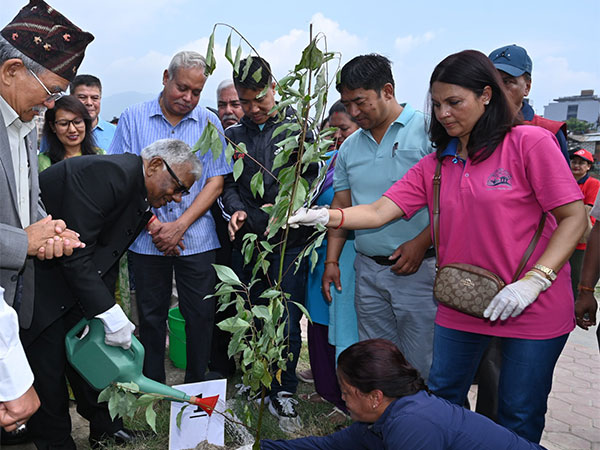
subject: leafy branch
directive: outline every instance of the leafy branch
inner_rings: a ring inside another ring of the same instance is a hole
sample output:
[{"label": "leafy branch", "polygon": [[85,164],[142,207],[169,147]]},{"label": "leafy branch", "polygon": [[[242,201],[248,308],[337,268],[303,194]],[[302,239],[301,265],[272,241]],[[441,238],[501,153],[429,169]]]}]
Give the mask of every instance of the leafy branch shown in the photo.
[{"label": "leafy branch", "polygon": [[[233,168],[233,176],[236,181],[244,170],[244,160],[247,155],[260,168],[251,176],[250,189],[254,197],[263,197],[265,191],[263,173],[277,179],[278,191],[274,203],[261,209],[269,216],[266,240],[260,240],[257,234],[247,233],[242,238],[242,254],[246,265],[254,261],[251,281],[245,286],[230,267],[214,265],[219,280],[214,296],[218,298],[220,312],[230,307],[235,309],[235,315],[219,323],[220,328],[233,334],[228,349],[229,357],[240,353],[244,385],[249,386],[253,395],[259,392],[263,399],[274,378],[281,382],[281,375],[292,353],[286,354],[290,337],[285,335],[285,311],[291,296],[282,290],[282,280],[294,264],[298,268],[302,258],[309,257],[313,268],[318,258],[316,250],[324,238],[324,227],[313,234],[291,266],[285,267],[285,256],[289,234],[288,219],[298,208],[309,203],[318,191],[327,168],[322,164],[327,158],[327,153],[333,142],[332,137],[334,130],[329,129],[320,134],[318,128],[326,114],[327,92],[334,80],[329,80],[328,62],[337,57],[339,66],[339,54],[326,51],[326,37],[319,33],[314,39],[311,25],[308,44],[294,68],[283,78],[274,83],[280,99],[268,113],[282,123],[273,130],[272,139],[277,140],[273,165],[269,170],[249,155],[244,143],[236,144],[227,140],[226,157],[231,158],[236,150],[244,154],[244,158],[237,158]],[[230,31],[225,48],[225,57],[232,66],[234,74],[242,79],[251,76],[256,81],[263,79],[262,67],[250,74],[252,58],[261,55],[236,28],[219,22],[213,28],[206,54],[206,74],[210,75],[217,68],[214,53],[215,33],[219,27],[227,27]],[[252,304],[251,293],[256,287],[261,274],[267,276],[271,259],[276,250],[279,255],[276,280],[269,280],[269,286],[257,296],[265,304]],[[208,137],[202,137],[194,149],[203,152],[212,149],[214,155],[221,149],[219,133],[206,128],[205,133],[213,133]],[[319,176],[310,183],[303,176],[310,166],[320,164]],[[247,44],[251,51],[242,68],[242,43]],[[255,448],[258,448],[263,407],[259,411]],[[235,33],[241,41],[233,57],[232,38]],[[282,121],[290,113],[294,113],[295,121]],[[308,318],[308,313],[302,304],[295,303]],[[258,97],[265,95],[270,86],[266,85]],[[282,236],[278,243],[272,243],[274,236]]]}]

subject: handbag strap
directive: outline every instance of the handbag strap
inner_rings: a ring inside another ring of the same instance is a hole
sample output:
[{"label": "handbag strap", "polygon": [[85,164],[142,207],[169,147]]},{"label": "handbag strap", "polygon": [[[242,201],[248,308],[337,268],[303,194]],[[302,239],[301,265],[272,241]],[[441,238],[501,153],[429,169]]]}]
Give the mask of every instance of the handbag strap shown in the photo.
[{"label": "handbag strap", "polygon": [[436,269],[440,268],[439,267],[439,249],[438,245],[439,239],[439,222],[440,204],[441,172],[442,162],[438,159],[436,168],[435,173],[433,179],[433,210],[432,214],[433,218],[433,235],[434,245],[436,256]]},{"label": "handbag strap", "polygon": [[[439,228],[440,206],[441,173],[442,161],[438,159],[433,180],[433,210],[432,214],[433,218],[433,232],[434,246],[436,254],[436,268],[439,268]],[[512,279],[511,283],[516,282],[532,254],[542,234],[546,218],[546,212],[543,212],[536,231],[526,250]]]},{"label": "handbag strap", "polygon": [[512,284],[517,280],[534,250],[541,236],[544,226],[546,218],[546,212],[543,212],[537,229],[532,239],[529,244],[513,278],[511,282]]}]

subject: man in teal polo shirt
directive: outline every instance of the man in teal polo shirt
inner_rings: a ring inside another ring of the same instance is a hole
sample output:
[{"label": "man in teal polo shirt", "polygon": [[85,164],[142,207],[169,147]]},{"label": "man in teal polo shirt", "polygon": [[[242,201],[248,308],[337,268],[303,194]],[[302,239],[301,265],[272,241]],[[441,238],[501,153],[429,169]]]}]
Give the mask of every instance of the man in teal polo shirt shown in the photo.
[{"label": "man in teal polo shirt", "polygon": [[[394,342],[426,379],[431,365],[434,323],[437,306],[433,296],[435,265],[429,232],[428,210],[423,209],[409,221],[397,220],[375,230],[356,230],[356,284],[355,299],[360,339],[385,338]],[[400,104],[396,101],[390,60],[380,55],[371,54],[355,57],[342,68],[340,80],[336,87],[347,110],[361,128],[345,140],[340,149],[334,175],[334,197],[331,208],[342,208],[375,201],[395,182],[422,158],[433,151],[426,132],[424,115],[406,104]],[[346,232],[342,230],[330,230],[328,236],[327,261],[337,261],[346,238]],[[326,293],[333,282],[337,290],[341,289],[338,265],[326,264],[322,287]]]}]

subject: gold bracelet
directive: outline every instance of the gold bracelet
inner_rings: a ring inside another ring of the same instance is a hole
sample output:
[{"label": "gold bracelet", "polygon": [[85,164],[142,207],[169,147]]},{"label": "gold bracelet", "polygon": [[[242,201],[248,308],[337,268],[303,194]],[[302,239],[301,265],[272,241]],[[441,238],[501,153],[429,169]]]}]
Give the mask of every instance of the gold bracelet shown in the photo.
[{"label": "gold bracelet", "polygon": [[557,276],[556,272],[552,269],[546,266],[539,264],[534,264],[533,268],[543,273],[546,278],[550,281],[552,282],[556,280]]},{"label": "gold bracelet", "polygon": [[332,260],[326,260],[324,263],[324,265],[329,264],[334,264],[339,266],[339,265],[338,261]]}]

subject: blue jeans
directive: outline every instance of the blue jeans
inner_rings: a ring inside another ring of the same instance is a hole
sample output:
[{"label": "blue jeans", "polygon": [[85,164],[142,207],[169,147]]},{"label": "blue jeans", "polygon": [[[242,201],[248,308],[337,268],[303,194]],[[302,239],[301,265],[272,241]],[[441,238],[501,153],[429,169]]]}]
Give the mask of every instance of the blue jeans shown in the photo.
[{"label": "blue jeans", "polygon": [[[539,443],[544,428],[547,399],[551,389],[553,373],[557,360],[568,338],[568,334],[556,338],[543,340],[536,340],[512,338],[501,338],[502,359],[498,392],[498,423],[512,430],[521,436],[533,442]],[[433,361],[428,384],[431,390],[437,395],[459,405],[463,405],[483,353],[489,343],[491,336],[454,330],[435,325]]]},{"label": "blue jeans", "polygon": [[[287,248],[284,258],[283,273],[285,274],[282,280],[281,288],[285,293],[290,294],[290,301],[286,301],[284,316],[286,326],[284,333],[289,339],[289,345],[287,351],[282,354],[285,358],[289,352],[293,355],[292,359],[287,361],[286,368],[282,373],[280,384],[274,376],[269,395],[274,398],[278,392],[283,391],[295,393],[298,385],[298,380],[295,374],[301,348],[301,335],[300,322],[303,313],[293,302],[304,305],[305,293],[308,272],[307,259],[303,258],[296,273],[295,260],[303,249],[302,247]],[[268,277],[263,275],[261,271],[256,274],[261,280],[253,286],[251,292],[251,297],[252,304],[268,304],[267,300],[258,298],[261,293],[276,282],[278,275],[280,257],[281,253],[272,253],[267,258],[270,263],[268,271]],[[254,260],[247,265],[243,267],[243,258],[239,251],[233,251],[233,266],[241,281],[247,284],[251,277]]]}]

